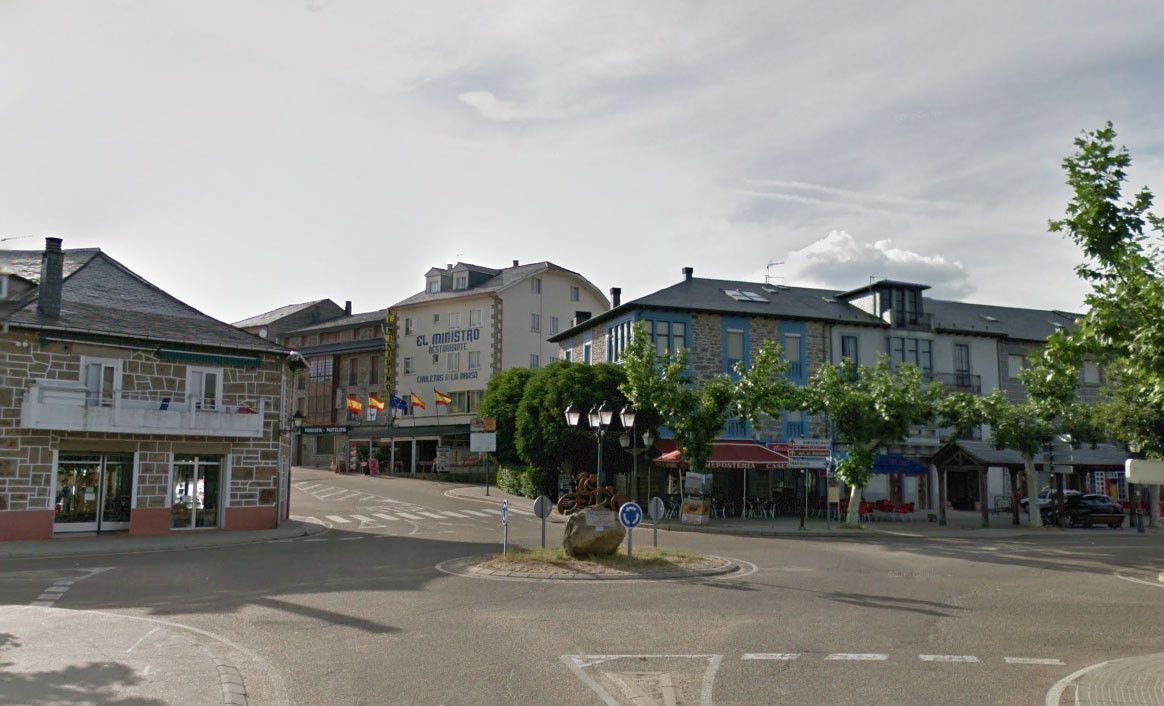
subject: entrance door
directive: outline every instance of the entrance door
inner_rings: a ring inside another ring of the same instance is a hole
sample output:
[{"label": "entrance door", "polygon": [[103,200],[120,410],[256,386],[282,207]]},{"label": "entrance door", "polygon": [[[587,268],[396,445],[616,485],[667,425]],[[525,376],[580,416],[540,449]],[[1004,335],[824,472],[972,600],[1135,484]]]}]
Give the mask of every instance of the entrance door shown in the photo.
[{"label": "entrance door", "polygon": [[221,458],[192,455],[175,455],[173,470],[174,480],[171,502],[172,514],[172,528],[177,529],[213,528],[219,527],[221,500]]},{"label": "entrance door", "polygon": [[59,532],[124,530],[129,528],[133,478],[133,455],[61,454],[58,459],[54,531]]}]

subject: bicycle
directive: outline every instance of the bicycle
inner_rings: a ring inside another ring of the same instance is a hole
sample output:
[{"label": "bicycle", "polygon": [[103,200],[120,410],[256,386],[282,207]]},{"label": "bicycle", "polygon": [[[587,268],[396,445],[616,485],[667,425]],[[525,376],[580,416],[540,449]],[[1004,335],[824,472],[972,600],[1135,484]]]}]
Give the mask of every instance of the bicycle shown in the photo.
[{"label": "bicycle", "polygon": [[616,512],[623,502],[612,486],[597,487],[597,476],[584,472],[578,475],[576,489],[560,497],[556,505],[559,514],[568,515],[580,510],[590,507],[603,507]]}]

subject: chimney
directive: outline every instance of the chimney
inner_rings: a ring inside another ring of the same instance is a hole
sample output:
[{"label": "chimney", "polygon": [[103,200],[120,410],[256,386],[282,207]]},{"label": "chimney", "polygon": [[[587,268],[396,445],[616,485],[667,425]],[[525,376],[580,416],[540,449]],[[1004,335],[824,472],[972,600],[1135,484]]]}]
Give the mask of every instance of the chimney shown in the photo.
[{"label": "chimney", "polygon": [[352,302],[349,300],[345,302],[345,315],[350,316],[352,313]]},{"label": "chimney", "polygon": [[515,259],[513,260],[512,261],[512,266],[514,267],[518,267],[519,265],[519,260]]},{"label": "chimney", "polygon": [[63,255],[60,238],[47,237],[45,243],[45,250],[43,255],[38,296],[38,314],[55,318],[60,316],[63,272]]},{"label": "chimney", "polygon": [[453,269],[453,264],[451,263],[447,263],[446,265],[446,269],[450,271]]},{"label": "chimney", "polygon": [[621,292],[621,288],[615,287],[610,288],[610,293],[612,304],[612,308],[620,306]]},{"label": "chimney", "polygon": [[693,275],[693,267],[685,267],[681,269],[684,276],[684,281],[691,282]]}]

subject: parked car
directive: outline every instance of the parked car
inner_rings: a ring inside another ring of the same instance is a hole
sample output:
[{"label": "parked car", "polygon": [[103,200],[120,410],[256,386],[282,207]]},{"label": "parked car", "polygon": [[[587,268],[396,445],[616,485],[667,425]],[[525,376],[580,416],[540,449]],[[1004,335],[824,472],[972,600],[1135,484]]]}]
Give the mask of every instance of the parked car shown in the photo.
[{"label": "parked car", "polygon": [[[1099,524],[1117,528],[1122,526],[1126,515],[1124,510],[1107,496],[1100,494],[1078,494],[1064,499],[1064,514],[1071,526],[1088,527]],[[1054,515],[1054,509],[1049,514]],[[1051,521],[1056,520],[1052,516]]]},{"label": "parked car", "polygon": [[[1044,512],[1054,505],[1057,492],[1055,489],[1045,488],[1037,495],[1040,512]],[[1065,499],[1072,497],[1078,497],[1084,494],[1076,490],[1065,490],[1064,495]],[[1029,512],[1029,498],[1024,497],[1020,499],[1020,507],[1025,512]]]}]

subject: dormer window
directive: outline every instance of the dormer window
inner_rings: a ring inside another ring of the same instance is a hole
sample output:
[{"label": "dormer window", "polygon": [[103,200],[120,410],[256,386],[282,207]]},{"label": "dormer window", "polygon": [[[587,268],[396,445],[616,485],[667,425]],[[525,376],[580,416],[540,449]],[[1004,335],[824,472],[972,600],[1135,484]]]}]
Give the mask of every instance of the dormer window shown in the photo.
[{"label": "dormer window", "polygon": [[0,300],[6,300],[9,295],[9,274],[0,274]]},{"label": "dormer window", "polygon": [[462,290],[467,289],[468,285],[468,274],[459,274],[454,276],[454,281],[453,286],[454,290]]},{"label": "dormer window", "polygon": [[428,293],[437,293],[441,291],[441,282],[439,277],[429,279],[428,286]]}]

